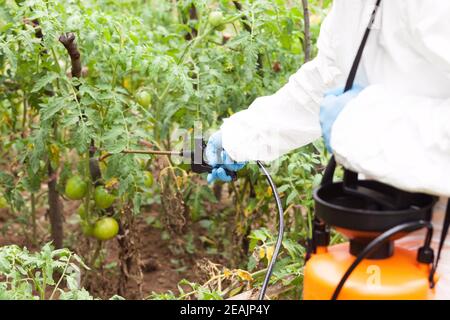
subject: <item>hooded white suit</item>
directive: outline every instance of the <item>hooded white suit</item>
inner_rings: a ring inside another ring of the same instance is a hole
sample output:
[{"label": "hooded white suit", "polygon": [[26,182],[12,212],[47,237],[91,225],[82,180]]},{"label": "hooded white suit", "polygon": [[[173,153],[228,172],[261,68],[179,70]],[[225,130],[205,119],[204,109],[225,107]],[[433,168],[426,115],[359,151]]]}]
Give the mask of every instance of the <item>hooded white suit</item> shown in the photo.
[{"label": "hooded white suit", "polygon": [[[366,88],[355,99],[350,102],[336,120],[331,132],[331,146],[338,162],[348,168],[380,181],[408,191],[418,191],[446,197],[450,195],[450,0],[387,0],[382,2],[364,52],[355,83]],[[325,92],[336,87],[343,86],[374,7],[375,0],[335,0],[331,11],[323,23],[318,43],[319,55],[312,61],[302,66],[286,85],[273,95],[256,99],[248,109],[237,113],[225,120],[221,128],[224,148],[235,161],[258,160],[271,161],[285,153],[309,143],[320,137],[319,110]],[[450,270],[449,255],[444,252],[440,268]],[[442,215],[436,214],[434,218],[439,220]],[[446,290],[450,299],[450,288]]]}]

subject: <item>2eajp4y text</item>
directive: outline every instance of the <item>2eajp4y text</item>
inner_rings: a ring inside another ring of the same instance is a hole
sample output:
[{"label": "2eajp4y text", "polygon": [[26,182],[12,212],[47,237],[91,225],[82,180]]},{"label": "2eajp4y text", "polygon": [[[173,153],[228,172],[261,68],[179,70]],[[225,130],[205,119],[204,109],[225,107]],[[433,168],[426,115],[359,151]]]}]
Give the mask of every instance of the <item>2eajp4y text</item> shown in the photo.
[{"label": "2eajp4y text", "polygon": [[227,305],[217,307],[213,306],[196,306],[188,304],[180,308],[180,315],[196,315],[211,318],[216,314],[226,315],[233,316],[233,315],[240,316],[246,316],[244,317],[259,315],[268,315],[270,309],[270,305],[251,305],[229,304],[225,304]]}]

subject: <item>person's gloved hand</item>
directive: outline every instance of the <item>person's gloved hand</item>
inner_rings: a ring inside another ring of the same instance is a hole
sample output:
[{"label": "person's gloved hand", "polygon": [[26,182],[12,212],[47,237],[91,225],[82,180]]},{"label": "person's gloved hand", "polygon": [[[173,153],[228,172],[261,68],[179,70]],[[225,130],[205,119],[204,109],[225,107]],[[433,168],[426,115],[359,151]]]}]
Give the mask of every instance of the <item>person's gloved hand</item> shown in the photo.
[{"label": "person's gloved hand", "polygon": [[320,123],[322,128],[322,132],[326,147],[327,147],[328,151],[332,152],[330,144],[332,126],[337,118],[349,101],[356,97],[363,89],[362,87],[354,85],[352,89],[344,93],[342,87],[331,90],[326,93],[320,108]]},{"label": "person's gloved hand", "polygon": [[226,169],[230,171],[238,171],[242,169],[247,163],[238,163],[232,160],[228,153],[223,149],[222,144],[222,138],[221,133],[222,132],[218,131],[209,138],[205,152],[206,159],[207,163],[213,167],[212,173],[208,174],[207,180],[209,184],[217,180],[220,180],[226,182],[230,182],[233,178],[227,174],[225,170]]}]

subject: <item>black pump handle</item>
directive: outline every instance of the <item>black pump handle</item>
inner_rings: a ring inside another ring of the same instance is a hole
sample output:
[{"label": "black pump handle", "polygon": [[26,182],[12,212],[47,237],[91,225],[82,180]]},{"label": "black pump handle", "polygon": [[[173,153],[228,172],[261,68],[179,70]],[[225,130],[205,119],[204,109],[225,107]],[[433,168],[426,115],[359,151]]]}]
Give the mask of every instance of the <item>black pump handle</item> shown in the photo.
[{"label": "black pump handle", "polygon": [[345,85],[344,92],[348,91],[352,89],[358,68],[369,36],[373,25],[375,21],[376,14],[378,10],[382,0],[377,0],[375,7],[372,12],[370,20],[368,25],[366,29],[362,40],[354,60]]}]

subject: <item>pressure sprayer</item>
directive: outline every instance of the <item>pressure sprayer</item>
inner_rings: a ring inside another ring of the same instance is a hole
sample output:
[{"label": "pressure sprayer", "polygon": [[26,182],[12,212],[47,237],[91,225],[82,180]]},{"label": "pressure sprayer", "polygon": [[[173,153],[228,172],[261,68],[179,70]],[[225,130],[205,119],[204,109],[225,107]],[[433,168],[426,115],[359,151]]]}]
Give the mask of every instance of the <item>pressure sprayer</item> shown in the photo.
[{"label": "pressure sprayer", "polygon": [[[435,274],[441,251],[450,223],[450,206],[448,206],[437,257],[435,260],[431,244],[433,229],[431,222],[432,210],[437,198],[427,194],[406,192],[376,181],[358,179],[358,174],[349,170],[344,170],[343,182],[333,182],[333,177],[336,167],[336,158],[332,157],[326,169],[320,186],[314,191],[315,209],[312,236],[308,243],[303,285],[303,298],[307,300],[315,299],[429,299],[433,297],[434,289],[437,278]],[[381,0],[377,0],[374,10],[348,77],[344,92],[351,89],[361,58]],[[423,245],[415,252],[404,249],[394,244],[394,241],[412,232],[423,228],[427,229]],[[348,243],[330,246],[330,226],[334,228],[349,239]]]}]

